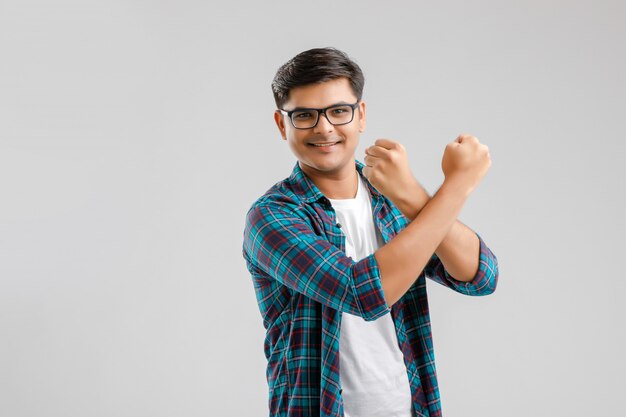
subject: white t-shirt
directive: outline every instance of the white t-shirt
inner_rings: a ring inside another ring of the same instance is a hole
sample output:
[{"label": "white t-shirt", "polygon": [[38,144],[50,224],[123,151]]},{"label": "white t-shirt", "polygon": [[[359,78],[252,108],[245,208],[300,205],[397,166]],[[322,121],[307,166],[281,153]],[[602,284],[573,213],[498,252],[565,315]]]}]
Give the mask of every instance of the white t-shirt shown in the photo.
[{"label": "white t-shirt", "polygon": [[[359,317],[343,312],[340,331],[340,375],[345,417],[412,417],[411,394],[407,371],[398,342],[394,324],[390,312],[373,321],[366,321]],[[363,179],[358,175],[358,189],[356,198],[348,199],[329,199],[336,213],[338,222],[346,237],[346,254],[356,262],[373,253],[385,243],[374,222],[371,205],[371,196]]]}]

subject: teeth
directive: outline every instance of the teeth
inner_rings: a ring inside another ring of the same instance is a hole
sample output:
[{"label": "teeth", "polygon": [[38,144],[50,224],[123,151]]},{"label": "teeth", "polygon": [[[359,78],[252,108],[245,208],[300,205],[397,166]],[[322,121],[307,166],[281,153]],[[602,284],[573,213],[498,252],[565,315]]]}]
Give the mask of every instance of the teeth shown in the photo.
[{"label": "teeth", "polygon": [[335,142],[336,143],[326,144],[313,144],[314,146],[323,147],[331,146],[337,143]]}]

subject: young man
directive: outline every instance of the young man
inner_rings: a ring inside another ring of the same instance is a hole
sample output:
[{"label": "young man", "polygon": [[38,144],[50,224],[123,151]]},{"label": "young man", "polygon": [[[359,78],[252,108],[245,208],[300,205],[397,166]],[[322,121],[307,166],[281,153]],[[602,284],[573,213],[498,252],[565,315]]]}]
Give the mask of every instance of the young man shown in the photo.
[{"label": "young man", "polygon": [[252,205],[247,214],[242,252],[250,271],[267,335],[265,342],[270,416],[441,416],[425,278],[429,278],[465,295],[478,296],[494,292],[498,276],[497,259],[479,235],[456,219],[464,203],[491,165],[488,148],[471,135],[462,135],[446,146],[441,165],[446,179],[432,199],[411,174],[403,145],[390,139],[379,139],[366,150],[363,163],[355,159],[355,150],[366,125],[366,107],[362,97],[364,78],[360,68],[346,54],[330,47],[301,52],[278,70],[272,85],[277,108],[273,116],[280,133],[298,160],[290,176],[274,185]]}]

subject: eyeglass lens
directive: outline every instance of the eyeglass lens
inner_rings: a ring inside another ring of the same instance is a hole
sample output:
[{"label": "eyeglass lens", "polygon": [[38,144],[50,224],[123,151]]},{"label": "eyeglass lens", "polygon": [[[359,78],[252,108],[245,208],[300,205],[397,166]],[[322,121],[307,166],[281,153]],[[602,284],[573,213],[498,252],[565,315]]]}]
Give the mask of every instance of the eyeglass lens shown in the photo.
[{"label": "eyeglass lens", "polygon": [[[339,105],[327,109],[325,113],[328,120],[331,124],[336,125],[346,124],[352,122],[353,112],[353,108],[348,105]],[[317,110],[304,110],[300,111],[295,111],[292,115],[292,122],[296,128],[310,128],[316,125],[320,116],[319,111]]]}]

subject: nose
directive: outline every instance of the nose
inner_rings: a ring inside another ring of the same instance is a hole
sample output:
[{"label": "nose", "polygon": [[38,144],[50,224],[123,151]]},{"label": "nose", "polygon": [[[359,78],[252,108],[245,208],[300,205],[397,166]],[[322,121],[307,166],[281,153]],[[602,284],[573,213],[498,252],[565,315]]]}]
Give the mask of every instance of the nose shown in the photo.
[{"label": "nose", "polygon": [[323,113],[319,115],[318,123],[317,124],[314,128],[314,132],[318,133],[325,132],[330,132],[334,130],[334,126],[330,123],[326,115],[326,113]]}]

